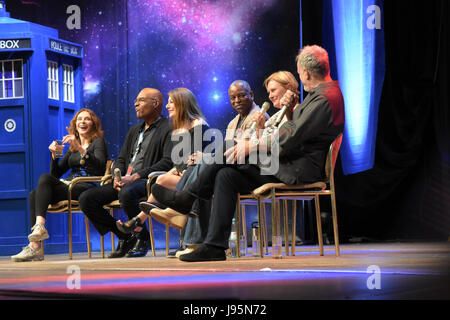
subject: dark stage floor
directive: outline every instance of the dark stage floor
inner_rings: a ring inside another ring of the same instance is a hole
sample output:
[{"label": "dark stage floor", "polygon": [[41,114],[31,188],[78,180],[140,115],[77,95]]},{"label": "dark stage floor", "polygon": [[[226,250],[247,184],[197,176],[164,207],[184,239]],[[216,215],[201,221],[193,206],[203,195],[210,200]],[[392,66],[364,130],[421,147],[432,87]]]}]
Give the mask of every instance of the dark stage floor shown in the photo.
[{"label": "dark stage floor", "polygon": [[324,257],[319,256],[317,246],[298,246],[296,255],[277,259],[267,256],[261,259],[249,256],[231,259],[224,262],[185,263],[178,260],[165,258],[164,251],[157,251],[157,256],[138,258],[102,259],[97,251],[90,260],[85,254],[75,254],[73,260],[68,260],[68,255],[46,255],[45,261],[14,263],[7,257],[0,257],[0,299],[64,299],[68,298],[83,299],[162,299],[205,300],[228,299],[251,300],[396,300],[424,299],[450,300],[449,268],[450,264],[450,242],[404,243],[390,243],[348,244],[341,245],[341,257],[334,257],[334,246],[327,246]]}]

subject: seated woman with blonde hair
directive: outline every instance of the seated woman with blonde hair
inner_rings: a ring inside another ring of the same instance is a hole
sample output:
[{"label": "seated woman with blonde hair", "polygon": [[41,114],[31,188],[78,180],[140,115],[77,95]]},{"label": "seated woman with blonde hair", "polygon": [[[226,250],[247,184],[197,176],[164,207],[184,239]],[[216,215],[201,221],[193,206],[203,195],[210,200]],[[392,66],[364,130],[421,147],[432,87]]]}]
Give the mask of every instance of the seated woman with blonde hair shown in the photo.
[{"label": "seated woman with blonde hair", "polygon": [[[21,252],[11,257],[13,261],[22,261],[43,260],[43,253],[39,242],[50,237],[45,227],[46,215],[48,206],[68,199],[68,186],[67,182],[79,176],[99,176],[104,175],[107,158],[107,152],[106,145],[100,120],[93,111],[83,108],[78,111],[70,122],[70,126],[66,127],[68,134],[62,138],[62,145],[58,145],[56,141],[52,142],[49,147],[52,157],[50,168],[50,174],[42,174],[39,179],[38,184],[36,189],[31,191],[29,195],[30,214],[32,229],[32,233],[28,235],[29,243]],[[81,182],[76,184],[72,190],[72,199],[77,200],[80,194],[84,191],[94,186],[94,184],[90,183]],[[65,143],[71,145],[62,159],[58,158],[57,154],[62,152]],[[66,179],[59,179],[62,175],[70,170],[71,171]]]},{"label": "seated woman with blonde hair", "polygon": [[[172,141],[174,144],[172,152],[172,160],[175,165],[169,172],[161,175],[157,178],[156,183],[163,185],[168,188],[174,189],[185,171],[188,167],[197,164],[196,160],[201,153],[206,144],[203,140],[203,133],[209,127],[193,93],[189,89],[183,88],[177,88],[168,93],[169,98],[166,107],[169,113],[169,117],[172,121],[173,130],[172,133]],[[116,223],[119,230],[124,233],[139,232],[145,221],[149,216],[145,212],[141,212],[135,217],[124,223],[119,220]],[[145,204],[158,208],[163,208],[151,194]]]}]

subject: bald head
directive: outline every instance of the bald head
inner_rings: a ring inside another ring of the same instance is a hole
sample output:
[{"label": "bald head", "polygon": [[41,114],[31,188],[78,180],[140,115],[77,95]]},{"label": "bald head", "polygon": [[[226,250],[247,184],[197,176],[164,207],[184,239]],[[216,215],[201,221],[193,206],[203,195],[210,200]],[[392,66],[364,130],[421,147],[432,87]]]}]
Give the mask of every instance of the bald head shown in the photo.
[{"label": "bald head", "polygon": [[247,81],[241,80],[235,80],[230,86],[228,92],[231,104],[235,110],[239,113],[241,117],[247,116],[251,109],[253,105],[254,94],[253,93],[250,86]]},{"label": "bald head", "polygon": [[153,88],[143,88],[139,93],[136,99],[135,103],[135,107],[137,118],[145,121],[146,122],[152,122],[157,119],[160,115],[162,110],[163,100],[163,96],[161,92],[157,89]]}]

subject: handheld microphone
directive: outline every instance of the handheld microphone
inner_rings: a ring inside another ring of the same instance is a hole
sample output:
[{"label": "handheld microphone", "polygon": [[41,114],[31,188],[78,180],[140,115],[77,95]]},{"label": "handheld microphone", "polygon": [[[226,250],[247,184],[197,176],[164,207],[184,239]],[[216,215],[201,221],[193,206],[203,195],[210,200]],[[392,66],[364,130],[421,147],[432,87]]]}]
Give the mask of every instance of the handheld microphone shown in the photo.
[{"label": "handheld microphone", "polygon": [[[270,107],[270,102],[269,104],[266,100],[266,102],[264,102],[261,109],[261,113],[264,114],[265,114]],[[251,131],[254,131],[256,128],[257,124],[256,120],[255,122],[253,122],[250,128]]]},{"label": "handheld microphone", "polygon": [[115,178],[119,181],[121,181],[121,170],[119,168],[115,168],[114,171]]},{"label": "handheld microphone", "polygon": [[274,126],[277,127],[278,127],[278,126],[282,120],[286,113],[288,107],[286,106],[282,106],[282,108],[275,122]]}]

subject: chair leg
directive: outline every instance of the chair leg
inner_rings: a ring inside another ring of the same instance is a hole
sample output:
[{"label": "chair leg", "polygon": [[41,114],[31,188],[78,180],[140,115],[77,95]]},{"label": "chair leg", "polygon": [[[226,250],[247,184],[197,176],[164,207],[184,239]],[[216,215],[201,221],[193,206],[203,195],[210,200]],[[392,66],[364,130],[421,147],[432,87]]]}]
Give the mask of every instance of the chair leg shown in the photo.
[{"label": "chair leg", "polygon": [[237,256],[239,259],[240,255],[240,230],[241,220],[240,207],[239,194],[238,196],[238,200],[236,206],[236,226],[237,236],[236,234],[237,240]]},{"label": "chair leg", "polygon": [[314,200],[315,200],[316,218],[317,228],[319,247],[321,257],[322,256],[324,255],[323,243],[323,239],[321,221],[320,206],[319,201],[319,197],[316,193]]},{"label": "chair leg", "polygon": [[264,245],[266,253],[267,255],[268,253],[268,234],[266,220],[266,208],[265,203],[262,202],[261,204],[262,210],[262,216],[260,221],[262,221],[262,226],[263,236],[261,242],[261,247],[263,243]]},{"label": "chair leg", "polygon": [[167,224],[165,225],[166,229],[166,257],[168,256],[169,250],[169,225]]},{"label": "chair leg", "polygon": [[44,249],[44,240],[41,240],[40,243],[42,249],[42,253],[44,257],[45,256]]},{"label": "chair leg", "polygon": [[[247,234],[246,219],[245,210],[245,206],[246,205],[242,206],[241,214],[242,228],[242,234],[244,241],[244,245],[246,246],[242,249],[246,251],[245,254],[247,254]],[[239,241],[240,243],[240,238]]]},{"label": "chair leg", "polygon": [[70,203],[69,205],[68,223],[69,233],[69,259],[72,260],[72,214],[70,206]]},{"label": "chair leg", "polygon": [[104,258],[104,236],[101,236],[100,241],[101,239],[101,257]]},{"label": "chair leg", "polygon": [[86,236],[88,252],[88,257],[91,258],[91,247],[90,238],[89,225],[89,221],[86,215],[85,217],[85,222]]},{"label": "chair leg", "polygon": [[335,194],[333,193],[332,192],[331,197],[332,212],[333,226],[334,235],[335,245],[335,252],[336,256],[340,256],[339,239],[338,225],[337,216],[337,212]]},{"label": "chair leg", "polygon": [[[111,244],[112,252],[115,252],[115,242],[114,233],[111,232]],[[110,214],[113,218],[114,216],[114,210],[112,207],[110,210]]]},{"label": "chair leg", "polygon": [[284,228],[285,246],[285,252],[286,256],[289,256],[289,246],[288,223],[288,213],[287,200],[283,200],[284,214]]},{"label": "chair leg", "polygon": [[259,243],[259,254],[260,258],[263,258],[264,257],[263,246],[263,240],[262,221],[262,213],[261,198],[258,197],[256,200],[257,202],[256,213],[257,215],[259,228],[258,229],[259,235],[258,233]]},{"label": "chair leg", "polygon": [[293,200],[292,207],[292,221],[291,248],[291,255],[294,256],[295,256],[296,250],[296,224],[297,206],[297,201],[295,200]]},{"label": "chair leg", "polygon": [[272,257],[275,258],[281,258],[282,256],[282,248],[278,248],[278,241],[281,241],[281,232],[280,209],[280,201],[277,201],[275,197],[275,193],[274,189],[272,189],[271,193],[271,201],[272,223]]},{"label": "chair leg", "polygon": [[146,220],[148,220],[149,227],[150,239],[152,251],[152,256],[155,257],[155,245],[153,229],[152,218],[150,217]]}]

